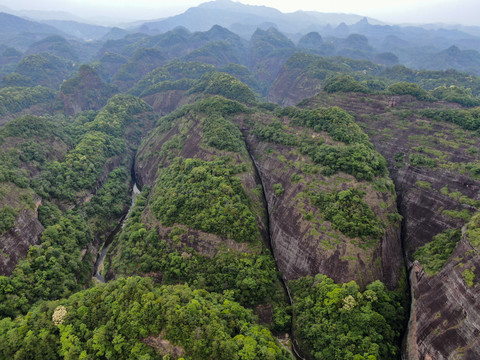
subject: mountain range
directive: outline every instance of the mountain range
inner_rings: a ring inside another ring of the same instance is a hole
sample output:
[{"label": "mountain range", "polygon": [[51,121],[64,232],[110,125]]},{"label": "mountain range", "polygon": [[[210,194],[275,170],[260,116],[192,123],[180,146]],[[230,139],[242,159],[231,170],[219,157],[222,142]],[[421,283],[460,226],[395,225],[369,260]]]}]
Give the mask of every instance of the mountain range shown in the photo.
[{"label": "mountain range", "polygon": [[0,12],[0,359],[250,359],[375,360],[480,359],[480,252],[480,47],[474,29],[390,25],[351,15],[298,12],[286,15],[272,8],[249,6],[225,0],[203,4],[171,18],[119,28],[85,24],[72,18],[36,21]]}]

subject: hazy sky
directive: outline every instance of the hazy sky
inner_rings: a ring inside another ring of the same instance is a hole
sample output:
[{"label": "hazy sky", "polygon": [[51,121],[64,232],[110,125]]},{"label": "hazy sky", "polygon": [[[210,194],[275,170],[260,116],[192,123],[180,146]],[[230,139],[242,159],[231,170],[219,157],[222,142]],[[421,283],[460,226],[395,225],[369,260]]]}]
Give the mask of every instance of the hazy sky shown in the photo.
[{"label": "hazy sky", "polygon": [[[307,0],[241,0],[242,4],[263,5],[273,7],[285,12],[292,12],[298,10],[311,10],[323,12],[334,12],[353,13],[372,17],[389,22],[417,22],[425,23],[440,22],[480,26],[480,0],[336,0],[332,1],[322,0],[311,1]],[[118,21],[160,18],[180,13],[205,1],[199,0],[178,0],[174,1],[154,0],[19,0],[0,0],[0,5],[6,6],[15,10],[48,10],[67,11],[86,19],[105,17],[112,18]]]}]

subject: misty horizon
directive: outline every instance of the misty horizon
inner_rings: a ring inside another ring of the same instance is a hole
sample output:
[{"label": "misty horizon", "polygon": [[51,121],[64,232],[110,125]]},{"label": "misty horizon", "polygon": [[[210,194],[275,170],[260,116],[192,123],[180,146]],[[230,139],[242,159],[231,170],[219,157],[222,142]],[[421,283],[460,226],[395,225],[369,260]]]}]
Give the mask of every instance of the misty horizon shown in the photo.
[{"label": "misty horizon", "polygon": [[[362,7],[350,0],[342,0],[330,5],[314,3],[307,1],[297,1],[294,6],[289,2],[283,1],[255,0],[233,1],[244,5],[264,6],[278,10],[284,13],[290,13],[298,11],[313,11],[323,13],[337,13],[357,15],[372,18],[385,23],[396,24],[437,24],[475,26],[480,26],[476,14],[480,13],[480,4],[473,0],[463,0],[455,2],[448,0],[428,0],[419,4],[415,1],[408,0],[402,2],[369,0],[361,3]],[[189,0],[177,2],[176,5],[164,4],[147,0],[138,1],[134,3],[123,1],[69,1],[63,2],[55,0],[44,1],[40,3],[29,0],[0,0],[0,11],[9,11],[13,14],[43,20],[70,20],[107,26],[128,26],[128,23],[162,19],[181,14],[191,8],[209,2],[200,0]],[[216,0],[221,3],[229,0]]]}]

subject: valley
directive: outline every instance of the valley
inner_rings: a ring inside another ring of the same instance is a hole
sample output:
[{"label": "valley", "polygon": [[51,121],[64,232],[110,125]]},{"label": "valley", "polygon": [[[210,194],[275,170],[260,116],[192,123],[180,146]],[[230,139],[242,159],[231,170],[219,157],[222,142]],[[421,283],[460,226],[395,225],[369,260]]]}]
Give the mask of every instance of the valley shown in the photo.
[{"label": "valley", "polygon": [[[322,23],[317,13],[313,31],[299,29],[295,17],[266,8],[255,16],[272,21],[286,20],[280,27],[229,23],[233,13],[241,22],[256,8],[229,1],[203,4],[175,17],[127,30],[82,26],[100,37],[90,42],[67,33],[61,22],[38,23],[3,13],[0,37],[0,359],[412,359],[480,359],[480,309],[478,305],[480,269],[480,82],[476,36],[443,31],[383,25],[351,15],[333,28]],[[433,47],[417,55],[425,66],[418,66],[412,48],[430,42],[436,36],[435,46],[451,45],[446,52],[463,63],[457,67]],[[197,12],[203,13],[203,22],[190,20]],[[219,23],[209,24],[219,13],[225,15]],[[25,30],[17,34],[12,22]],[[177,24],[191,24],[191,30]]]}]

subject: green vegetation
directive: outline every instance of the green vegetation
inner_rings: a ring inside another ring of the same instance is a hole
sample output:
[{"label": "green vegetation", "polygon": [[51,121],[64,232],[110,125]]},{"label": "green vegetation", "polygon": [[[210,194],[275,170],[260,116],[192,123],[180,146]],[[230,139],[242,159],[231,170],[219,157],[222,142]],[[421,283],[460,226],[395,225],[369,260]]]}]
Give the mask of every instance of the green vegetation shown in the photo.
[{"label": "green vegetation", "polygon": [[17,216],[17,211],[10,206],[6,205],[1,208],[0,209],[0,235],[1,235],[12,228],[14,226],[15,220]]},{"label": "green vegetation", "polygon": [[433,101],[436,99],[431,95],[427,91],[417,84],[405,82],[399,82],[401,83],[396,83],[389,86],[386,90],[387,93],[393,95],[411,95],[419,100],[426,101]]},{"label": "green vegetation", "polygon": [[244,84],[231,75],[224,73],[210,72],[203,75],[193,88],[188,93],[193,93],[202,92],[206,94],[216,95],[220,95],[226,98],[247,104],[251,104],[255,102],[255,96],[248,86]]},{"label": "green vegetation", "polygon": [[306,277],[289,283],[294,297],[294,314],[296,334],[301,342],[307,348],[310,355],[313,359],[364,360],[385,360],[397,358],[401,352],[399,348],[405,315],[400,296],[394,292],[388,291],[380,281],[376,281],[367,286],[365,291],[361,292],[359,286],[353,281],[346,284],[337,284],[331,279],[324,275],[319,274],[314,277]]},{"label": "green vegetation", "polygon": [[[273,258],[269,252],[265,250],[262,254],[241,252],[226,249],[219,252],[213,257],[203,256],[188,248],[191,241],[189,234],[184,228],[174,227],[169,233],[168,238],[161,238],[155,229],[148,230],[142,222],[142,215],[146,207],[149,189],[145,187],[137,197],[135,204],[123,230],[115,245],[115,251],[116,255],[110,265],[110,269],[121,274],[160,274],[164,284],[174,284],[180,282],[187,282],[195,287],[221,293],[225,290],[229,290],[235,300],[245,305],[250,306],[272,300],[282,303],[277,298],[276,280],[278,276]],[[180,250],[171,242],[178,243],[181,239],[187,246]]]},{"label": "green vegetation", "polygon": [[219,115],[213,115],[206,118],[203,123],[203,138],[207,145],[221,150],[237,152],[239,153],[245,150],[243,136],[237,126],[230,121]]},{"label": "green vegetation", "polygon": [[426,117],[431,118],[437,121],[443,121],[452,123],[456,124],[465,129],[478,132],[480,129],[480,110],[477,108],[473,109],[466,110],[452,109],[443,110],[437,109],[427,109],[420,111],[421,115]]},{"label": "green vegetation", "polygon": [[324,90],[329,93],[340,92],[353,92],[366,93],[370,93],[369,88],[355,80],[352,76],[348,75],[338,75],[328,80],[324,86]]},{"label": "green vegetation", "polygon": [[[475,274],[472,270],[468,269],[467,269],[463,271],[462,275],[466,283],[469,287],[472,287],[474,284]],[[475,267],[472,269],[475,270]]]},{"label": "green vegetation", "polygon": [[250,209],[250,205],[240,180],[235,175],[246,170],[244,165],[230,165],[228,159],[224,159],[208,162],[197,159],[185,159],[177,158],[168,168],[160,169],[153,193],[152,208],[155,215],[165,226],[171,226],[175,223],[184,224],[193,228],[212,233],[218,234],[237,241],[254,241],[259,238],[259,234],[254,214]]},{"label": "green vegetation", "polygon": [[277,196],[279,196],[283,195],[284,191],[284,189],[282,185],[283,184],[278,183],[273,185],[274,194]]},{"label": "green vegetation", "polygon": [[40,103],[46,103],[52,101],[55,95],[53,91],[45,87],[39,86],[34,87],[8,87],[0,89],[0,116],[19,112],[24,109]]},{"label": "green vegetation", "polygon": [[414,166],[424,166],[434,168],[436,165],[436,161],[433,159],[423,154],[415,153],[414,153],[410,155],[409,160],[410,164]]},{"label": "green vegetation", "polygon": [[418,180],[420,181],[416,181],[415,185],[419,187],[424,189],[431,190],[432,188],[432,186],[430,182],[426,181]]},{"label": "green vegetation", "polygon": [[[15,70],[15,72],[23,76],[30,82],[35,85],[43,85],[52,88],[57,89],[63,80],[67,78],[75,68],[74,63],[71,61],[46,53],[39,53],[41,54],[28,55],[21,60]],[[10,86],[23,86],[20,84],[17,85],[13,84]]]},{"label": "green vegetation", "polygon": [[354,117],[346,111],[335,106],[328,108],[318,108],[314,110],[303,110],[291,107],[283,109],[279,115],[290,117],[293,125],[304,126],[312,129],[316,132],[326,131],[334,140],[344,142],[345,144],[362,143],[371,146],[367,136],[356,123]]},{"label": "green vegetation", "polygon": [[319,208],[325,220],[331,221],[333,227],[351,238],[359,237],[366,241],[377,240],[384,235],[384,224],[368,206],[362,198],[366,193],[353,188],[332,193],[322,192],[309,194],[313,204]]},{"label": "green vegetation", "polygon": [[[159,359],[171,352],[188,359],[290,359],[288,353],[266,329],[256,324],[252,311],[244,308],[230,298],[227,291],[224,295],[209,293],[204,290],[195,290],[185,285],[157,287],[150,279],[136,277],[119,280],[78,293],[60,302],[39,303],[27,316],[12,320],[8,317],[0,322],[0,350],[7,358],[40,358],[44,359],[75,358]],[[159,344],[159,339],[163,341],[164,347]]]},{"label": "green vegetation", "polygon": [[156,93],[150,88],[157,86],[157,84],[167,81],[174,82],[183,79],[199,79],[206,73],[215,71],[215,67],[212,65],[206,64],[199,62],[191,62],[173,61],[168,64],[156,69],[144,77],[131,89],[131,93],[138,96],[142,95]]},{"label": "green vegetation", "polygon": [[471,245],[478,249],[480,249],[480,213],[476,213],[471,219],[466,228],[466,236]]},{"label": "green vegetation", "polygon": [[473,96],[471,89],[466,89],[462,87],[452,85],[448,87],[442,86],[436,88],[430,92],[431,95],[440,100],[458,103],[467,107],[480,106],[480,99]]},{"label": "green vegetation", "polygon": [[92,189],[103,171],[103,167],[109,158],[125,154],[126,142],[122,137],[127,126],[135,121],[135,116],[148,110],[148,105],[136,97],[123,95],[117,95],[111,99],[92,121],[86,123],[80,131],[84,133],[79,135],[75,148],[70,151],[61,162],[55,161],[47,164],[45,171],[35,184],[36,191],[45,198],[48,194],[53,197],[63,200],[73,201],[82,190]]},{"label": "green vegetation", "polygon": [[432,241],[418,249],[414,255],[414,259],[420,262],[428,275],[433,275],[442,269],[460,240],[461,236],[461,229],[448,229],[443,232],[434,236]]},{"label": "green vegetation", "polygon": [[263,125],[259,123],[255,123],[254,127],[252,132],[257,136],[262,139],[271,142],[279,144],[283,144],[289,146],[296,146],[300,144],[299,138],[293,134],[288,133],[282,124],[280,120],[274,120],[267,125]]},{"label": "green vegetation", "polygon": [[[383,176],[386,172],[386,160],[372,148],[367,136],[355,122],[352,115],[337,107],[330,108],[320,108],[313,110],[302,110],[295,108],[286,108],[280,111],[279,116],[287,116],[291,118],[291,125],[307,126],[317,132],[325,131],[335,140],[343,142],[348,145],[330,145],[308,138],[298,139],[296,143],[300,143],[300,151],[304,154],[309,155],[313,162],[323,165],[322,173],[327,176],[332,175],[340,171],[353,175],[359,180],[372,180],[377,176]],[[275,142],[284,141],[290,145],[294,143],[290,134],[281,135],[282,127],[275,123],[266,128],[261,128],[258,124],[255,131],[261,137],[270,138]]]}]

